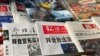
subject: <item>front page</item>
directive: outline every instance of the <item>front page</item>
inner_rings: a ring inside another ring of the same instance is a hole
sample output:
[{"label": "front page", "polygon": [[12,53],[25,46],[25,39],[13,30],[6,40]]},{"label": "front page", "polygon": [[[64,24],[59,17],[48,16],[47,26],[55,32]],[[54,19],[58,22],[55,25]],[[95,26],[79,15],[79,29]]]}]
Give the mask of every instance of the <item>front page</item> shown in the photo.
[{"label": "front page", "polygon": [[95,51],[95,54],[92,56],[100,56],[100,52],[99,54],[100,50],[99,48],[100,48],[99,40],[100,42],[100,31],[98,27],[97,27],[95,23],[91,22],[71,22],[67,23],[66,21],[66,25],[68,25],[70,29],[70,31],[73,35],[74,38],[78,38],[79,41],[81,45],[85,52],[86,51]]},{"label": "front page", "polygon": [[21,25],[17,24],[12,24],[14,23],[10,24],[4,24],[4,27],[8,27],[8,30],[5,30],[9,32],[9,50],[10,54],[9,52],[10,56],[32,56],[35,55],[33,56],[37,55],[41,55],[41,51],[38,41],[39,43],[39,40],[36,33],[34,29],[34,24],[24,24],[26,25],[20,24]]},{"label": "front page", "polygon": [[42,55],[51,55],[64,54],[68,53],[72,54],[73,53],[77,53],[78,51],[75,45],[71,39],[69,34],[67,30],[64,25],[64,23],[50,22],[36,22],[36,28],[38,35],[40,41],[39,41],[42,53]]}]

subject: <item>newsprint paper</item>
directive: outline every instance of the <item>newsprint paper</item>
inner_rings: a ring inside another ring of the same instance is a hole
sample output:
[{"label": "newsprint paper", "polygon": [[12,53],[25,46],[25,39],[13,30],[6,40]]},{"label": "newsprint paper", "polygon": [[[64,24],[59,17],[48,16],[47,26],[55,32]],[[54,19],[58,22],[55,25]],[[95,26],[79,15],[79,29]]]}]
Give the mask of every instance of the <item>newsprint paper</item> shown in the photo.
[{"label": "newsprint paper", "polygon": [[22,24],[16,24],[10,23],[12,24],[3,24],[4,32],[8,35],[10,35],[6,38],[9,39],[9,47],[8,45],[9,56],[30,56],[41,55],[41,50],[38,43],[39,41],[39,40],[36,33],[34,28],[34,24],[24,24],[26,23]]},{"label": "newsprint paper", "polygon": [[90,56],[100,56],[100,30],[95,23],[91,22],[66,22],[65,24],[68,29],[69,29],[70,33],[71,35],[72,33],[71,37],[75,38],[79,38],[78,39],[81,45],[85,52],[86,51],[95,51],[95,54]]},{"label": "newsprint paper", "polygon": [[38,21],[40,22],[36,22],[35,26],[36,24],[36,27],[37,33],[40,41],[39,41],[42,54],[43,55],[51,55],[64,54],[73,53],[77,53],[78,51],[76,46],[73,41],[72,41],[67,29],[65,28],[64,23],[59,22],[61,23],[57,22],[42,22]]}]

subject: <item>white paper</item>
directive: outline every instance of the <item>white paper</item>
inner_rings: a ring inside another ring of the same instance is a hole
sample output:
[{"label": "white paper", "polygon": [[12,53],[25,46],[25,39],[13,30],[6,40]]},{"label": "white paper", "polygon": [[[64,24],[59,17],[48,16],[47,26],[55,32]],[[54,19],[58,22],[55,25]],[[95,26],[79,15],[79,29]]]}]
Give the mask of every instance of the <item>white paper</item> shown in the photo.
[{"label": "white paper", "polygon": [[[17,2],[12,2],[11,5],[11,11],[13,15],[14,18],[14,22],[17,23],[24,23],[22,22],[27,23],[29,23],[28,17],[29,19],[27,12],[26,11],[24,7],[25,7],[24,4]],[[18,11],[17,8],[19,8],[19,7],[23,9],[25,10],[25,11]],[[17,6],[18,4],[19,6]],[[16,5],[16,3],[17,3],[17,4]],[[21,4],[22,5],[20,5],[20,4]],[[22,6],[23,7],[21,7],[21,6]]]},{"label": "white paper", "polygon": [[[64,25],[64,23],[54,22],[36,22],[36,28],[38,35],[40,41],[39,41],[42,53],[42,55],[55,55],[60,54],[71,53],[78,52],[73,42],[71,41],[70,36],[66,29]],[[72,47],[73,46],[73,48],[69,48]]]},{"label": "white paper", "polygon": [[22,24],[18,25],[20,24],[16,24],[10,23],[12,24],[2,24],[4,25],[3,28],[7,27],[9,32],[9,53],[10,51],[9,55],[12,56],[28,56],[37,55],[41,55],[41,50],[38,42],[39,42],[37,35],[34,29],[34,24],[33,23],[31,24],[32,23],[28,24],[24,23],[24,25]]},{"label": "white paper", "polygon": [[91,22],[66,22],[65,26],[66,25],[69,25],[67,27],[71,30],[69,30],[72,35],[70,35],[74,38],[77,38],[79,41],[84,51],[95,51],[96,53],[95,52],[94,56],[98,55],[97,56],[99,55],[100,56],[100,52],[99,54],[100,50],[99,49],[100,43],[99,45],[100,35],[100,31],[95,23]]}]

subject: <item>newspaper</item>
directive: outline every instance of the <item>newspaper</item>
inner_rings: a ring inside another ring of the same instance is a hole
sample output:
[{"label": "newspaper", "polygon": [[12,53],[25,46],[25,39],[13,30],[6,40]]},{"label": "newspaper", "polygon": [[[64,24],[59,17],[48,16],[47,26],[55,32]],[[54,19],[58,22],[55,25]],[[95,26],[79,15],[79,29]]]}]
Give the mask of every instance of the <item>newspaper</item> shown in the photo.
[{"label": "newspaper", "polygon": [[66,22],[65,26],[66,25],[69,29],[71,35],[72,34],[71,36],[74,38],[77,38],[79,41],[81,45],[85,52],[86,51],[95,51],[95,54],[91,56],[100,56],[100,48],[99,50],[100,46],[99,42],[100,40],[100,31],[98,27],[97,27],[95,23],[91,22]]},{"label": "newspaper", "polygon": [[22,3],[16,2],[12,2],[11,5],[11,11],[13,15],[14,19],[14,22],[17,23],[24,23],[22,22],[26,23],[29,23],[28,17],[29,18],[25,8],[25,5]]},{"label": "newspaper", "polygon": [[39,43],[39,40],[36,33],[34,28],[34,24],[25,24],[25,22],[23,26],[23,24],[16,24],[10,23],[12,24],[2,24],[4,25],[3,28],[7,27],[5,28],[9,27],[7,28],[9,29],[4,32],[8,32],[9,36],[8,39],[9,37],[9,50],[8,48],[9,52],[9,56],[30,56],[41,55],[41,51],[38,41]]},{"label": "newspaper", "polygon": [[59,22],[61,23],[57,22],[36,22],[36,28],[38,35],[40,42],[39,40],[41,51],[42,51],[42,55],[51,55],[64,54],[71,53],[69,54],[76,53],[80,50],[77,50],[77,48],[73,41],[72,41],[68,32],[64,25],[64,23]]}]

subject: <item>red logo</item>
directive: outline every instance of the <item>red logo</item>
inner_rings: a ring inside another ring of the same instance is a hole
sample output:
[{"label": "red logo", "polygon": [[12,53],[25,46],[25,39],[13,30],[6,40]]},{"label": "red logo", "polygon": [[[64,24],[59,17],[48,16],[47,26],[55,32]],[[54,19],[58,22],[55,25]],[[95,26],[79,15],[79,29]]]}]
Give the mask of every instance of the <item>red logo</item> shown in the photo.
[{"label": "red logo", "polygon": [[6,6],[0,6],[0,12],[7,12],[8,11],[8,7]]},{"label": "red logo", "polygon": [[98,27],[94,24],[82,24],[85,30],[86,29],[97,29]]},{"label": "red logo", "polygon": [[25,7],[24,4],[20,3],[17,3],[16,1],[17,10],[23,12],[25,11]]},{"label": "red logo", "polygon": [[43,25],[43,28],[44,34],[68,34],[68,33],[65,27],[63,26],[55,26],[47,25]]}]

